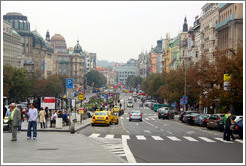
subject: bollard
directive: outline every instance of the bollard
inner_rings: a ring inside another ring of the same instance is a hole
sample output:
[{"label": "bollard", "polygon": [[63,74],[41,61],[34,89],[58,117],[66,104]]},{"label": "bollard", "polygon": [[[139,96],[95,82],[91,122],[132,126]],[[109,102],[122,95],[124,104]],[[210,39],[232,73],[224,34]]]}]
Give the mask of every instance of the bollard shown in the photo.
[{"label": "bollard", "polygon": [[71,134],[74,134],[75,132],[75,121],[77,120],[73,119],[71,124],[70,129]]}]

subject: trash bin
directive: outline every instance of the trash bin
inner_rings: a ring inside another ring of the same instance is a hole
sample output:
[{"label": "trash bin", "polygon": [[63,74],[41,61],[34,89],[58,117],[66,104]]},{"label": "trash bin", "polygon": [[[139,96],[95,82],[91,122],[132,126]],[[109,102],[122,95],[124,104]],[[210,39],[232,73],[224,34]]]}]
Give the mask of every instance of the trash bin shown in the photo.
[{"label": "trash bin", "polygon": [[62,122],[62,118],[56,118],[56,127],[57,129],[61,129],[63,125]]}]

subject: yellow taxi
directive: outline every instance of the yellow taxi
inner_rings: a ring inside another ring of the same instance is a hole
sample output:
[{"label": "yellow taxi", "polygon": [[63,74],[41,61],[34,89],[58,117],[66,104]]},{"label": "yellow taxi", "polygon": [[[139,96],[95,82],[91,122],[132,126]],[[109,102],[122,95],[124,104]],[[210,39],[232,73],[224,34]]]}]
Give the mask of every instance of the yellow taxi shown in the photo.
[{"label": "yellow taxi", "polygon": [[96,111],[92,117],[91,125],[94,126],[96,124],[106,124],[108,127],[111,123],[111,121],[108,113],[106,112],[108,111]]},{"label": "yellow taxi", "polygon": [[113,108],[113,112],[119,112],[120,110],[120,106],[116,106]]},{"label": "yellow taxi", "polygon": [[125,89],[124,88],[123,92],[128,93],[130,91]]},{"label": "yellow taxi", "polygon": [[111,125],[113,123],[118,124],[118,116],[112,112],[111,111],[107,111],[108,115],[109,115],[110,123]]}]

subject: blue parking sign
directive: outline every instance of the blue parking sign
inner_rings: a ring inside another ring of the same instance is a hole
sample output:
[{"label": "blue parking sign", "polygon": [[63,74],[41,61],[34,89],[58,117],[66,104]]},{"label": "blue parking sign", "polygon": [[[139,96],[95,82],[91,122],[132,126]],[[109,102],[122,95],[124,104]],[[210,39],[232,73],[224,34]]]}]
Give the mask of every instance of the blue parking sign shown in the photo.
[{"label": "blue parking sign", "polygon": [[66,79],[66,88],[73,88],[73,79],[71,77],[70,79]]}]

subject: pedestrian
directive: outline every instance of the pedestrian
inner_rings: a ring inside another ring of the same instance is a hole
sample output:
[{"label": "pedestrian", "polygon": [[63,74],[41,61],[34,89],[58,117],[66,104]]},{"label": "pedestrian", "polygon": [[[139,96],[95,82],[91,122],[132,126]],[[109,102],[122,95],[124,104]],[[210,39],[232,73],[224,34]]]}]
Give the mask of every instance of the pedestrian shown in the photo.
[{"label": "pedestrian", "polygon": [[230,137],[232,137],[233,142],[235,139],[232,132],[232,125],[231,114],[229,113],[227,118],[226,121],[226,128],[227,134],[226,141],[230,141]]},{"label": "pedestrian", "polygon": [[18,132],[22,132],[21,131],[22,122],[24,122],[24,118],[23,114],[24,114],[22,111],[21,105],[20,105],[16,107],[20,110],[21,114],[21,117],[18,128]]},{"label": "pedestrian", "polygon": [[121,110],[122,104],[120,103],[119,105]]},{"label": "pedestrian", "polygon": [[31,130],[33,127],[33,139],[36,140],[37,138],[37,122],[38,112],[36,108],[34,108],[34,104],[32,103],[31,102],[30,107],[27,113],[27,114],[29,118],[28,121],[28,125],[27,138],[28,140],[31,139]]},{"label": "pedestrian", "polygon": [[229,107],[228,109],[227,107],[227,111],[224,117],[224,127],[223,140],[226,140],[227,136],[227,132],[226,123],[227,118],[230,113]]},{"label": "pedestrian", "polygon": [[39,117],[40,120],[39,121],[42,129],[44,127],[45,129],[46,124],[45,126],[46,120],[45,118],[46,114],[45,109],[44,111],[42,107],[39,113],[40,119]]},{"label": "pedestrian", "polygon": [[15,107],[17,106],[16,105],[15,103],[11,103],[10,110],[11,114],[10,117],[10,121],[12,122],[10,122],[12,130],[12,137],[11,141],[17,141],[17,128],[18,128],[21,117],[21,113],[19,109]]},{"label": "pedestrian", "polygon": [[46,123],[45,124],[46,126],[45,127],[47,128],[48,119],[49,115],[49,112],[48,107],[45,107],[45,111],[46,115],[45,113],[45,119]]},{"label": "pedestrian", "polygon": [[4,105],[3,108],[3,120],[5,116],[6,115],[7,109]]},{"label": "pedestrian", "polygon": [[56,118],[58,117],[55,109],[53,112],[53,115],[50,121],[50,127],[52,127],[52,123],[56,124]]},{"label": "pedestrian", "polygon": [[62,119],[63,117],[63,121],[64,123],[65,121],[66,125],[69,125],[69,120],[68,115],[66,109],[65,112],[63,114]]}]

